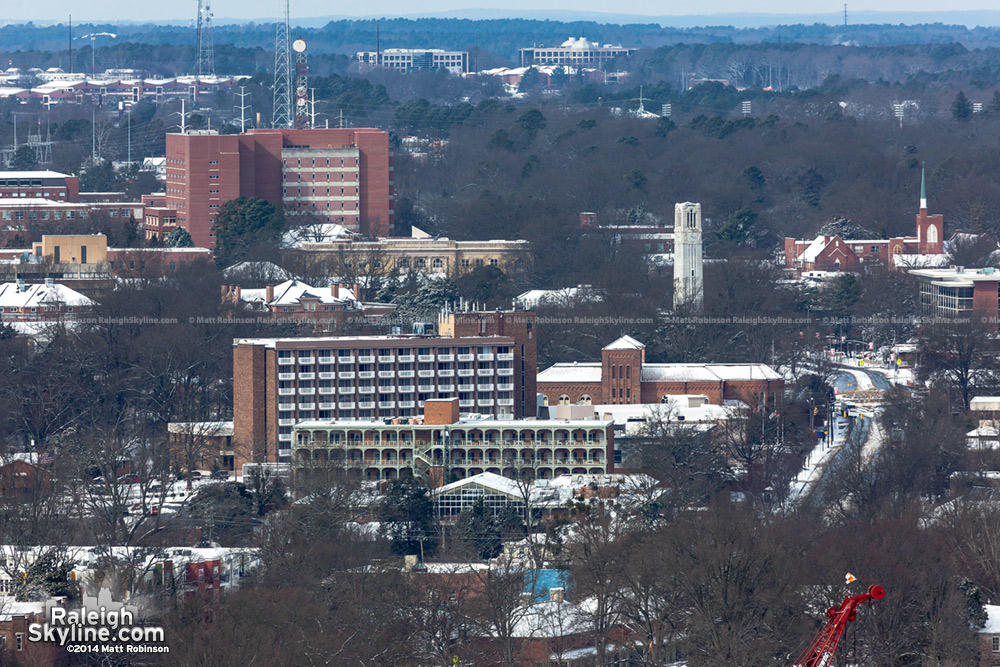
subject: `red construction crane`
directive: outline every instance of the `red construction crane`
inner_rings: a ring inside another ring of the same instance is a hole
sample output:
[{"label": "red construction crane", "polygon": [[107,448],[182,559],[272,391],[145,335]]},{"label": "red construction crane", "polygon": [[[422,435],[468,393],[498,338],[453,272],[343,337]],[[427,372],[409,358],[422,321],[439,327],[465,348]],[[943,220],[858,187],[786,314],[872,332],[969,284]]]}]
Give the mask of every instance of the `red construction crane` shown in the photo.
[{"label": "red construction crane", "polygon": [[877,585],[872,585],[865,594],[854,596],[847,596],[839,606],[830,607],[827,611],[828,623],[818,634],[810,646],[797,658],[791,667],[831,667],[835,653],[847,624],[855,620],[856,610],[859,605],[870,600],[881,600],[885,594],[884,587]]}]

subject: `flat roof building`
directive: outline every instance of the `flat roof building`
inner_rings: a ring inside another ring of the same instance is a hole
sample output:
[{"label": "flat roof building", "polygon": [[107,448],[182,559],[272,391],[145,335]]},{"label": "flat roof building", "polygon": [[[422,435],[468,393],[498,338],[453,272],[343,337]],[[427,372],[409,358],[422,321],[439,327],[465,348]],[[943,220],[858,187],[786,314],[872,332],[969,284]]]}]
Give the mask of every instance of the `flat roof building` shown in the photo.
[{"label": "flat roof building", "polygon": [[263,129],[235,135],[221,135],[213,131],[197,131],[180,134],[168,134],[166,138],[166,194],[164,207],[176,211],[176,225],[187,230],[198,247],[215,248],[215,238],[212,229],[219,207],[225,202],[242,197],[258,197],[282,209],[287,217],[306,216],[317,222],[338,224],[365,237],[389,236],[393,222],[393,176],[387,132],[371,128],[346,129]]},{"label": "flat roof building", "polygon": [[635,50],[618,45],[606,44],[602,45],[596,42],[591,42],[583,37],[575,38],[571,37],[557,47],[533,46],[520,49],[520,62],[522,67],[537,65],[559,65],[579,67],[586,66],[599,67],[604,63],[622,57],[629,58]]}]

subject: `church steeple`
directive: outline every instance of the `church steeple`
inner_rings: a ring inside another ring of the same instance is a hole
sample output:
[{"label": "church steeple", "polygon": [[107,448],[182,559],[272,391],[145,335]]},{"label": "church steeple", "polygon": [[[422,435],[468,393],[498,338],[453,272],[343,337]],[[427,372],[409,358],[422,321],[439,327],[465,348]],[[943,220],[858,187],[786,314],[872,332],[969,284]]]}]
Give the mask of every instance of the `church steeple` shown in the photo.
[{"label": "church steeple", "polygon": [[920,210],[926,211],[927,209],[926,187],[925,184],[925,168],[922,166],[921,177],[920,207],[919,205]]}]

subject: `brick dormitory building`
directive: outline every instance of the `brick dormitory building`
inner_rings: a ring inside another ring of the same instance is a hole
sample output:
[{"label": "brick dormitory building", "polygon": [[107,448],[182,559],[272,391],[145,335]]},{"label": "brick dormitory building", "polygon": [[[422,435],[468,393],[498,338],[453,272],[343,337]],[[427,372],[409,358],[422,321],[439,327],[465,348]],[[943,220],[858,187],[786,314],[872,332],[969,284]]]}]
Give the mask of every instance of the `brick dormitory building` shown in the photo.
[{"label": "brick dormitory building", "polygon": [[301,421],[420,419],[426,400],[455,398],[462,412],[484,414],[506,420],[536,415],[536,344],[533,313],[508,311],[477,313],[443,313],[438,321],[438,335],[409,335],[242,339],[234,341],[234,445],[237,471],[243,462],[289,462],[292,455],[293,426]]},{"label": "brick dormitory building", "polygon": [[387,133],[379,129],[261,129],[235,135],[221,135],[214,131],[196,131],[166,135],[166,189],[163,210],[158,215],[187,230],[196,245],[214,249],[215,241],[212,226],[221,203],[241,197],[258,197],[284,209],[286,216],[308,215],[315,221],[338,224],[365,237],[390,236],[393,222],[393,187],[392,164]]}]

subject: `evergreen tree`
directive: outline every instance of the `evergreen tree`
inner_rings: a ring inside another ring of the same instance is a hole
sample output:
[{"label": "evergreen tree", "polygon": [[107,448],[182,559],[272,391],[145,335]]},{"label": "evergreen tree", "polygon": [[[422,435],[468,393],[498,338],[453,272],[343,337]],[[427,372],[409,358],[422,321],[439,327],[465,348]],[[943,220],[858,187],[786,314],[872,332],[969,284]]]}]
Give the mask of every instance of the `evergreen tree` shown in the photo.
[{"label": "evergreen tree", "polygon": [[216,260],[222,266],[247,258],[254,249],[272,249],[276,248],[279,237],[284,228],[284,217],[270,202],[254,197],[241,197],[221,204],[213,229],[216,239]]},{"label": "evergreen tree", "polygon": [[193,241],[187,230],[181,227],[178,227],[173,230],[165,237],[164,242],[165,247],[183,248],[192,247],[194,246]]},{"label": "evergreen tree", "polygon": [[26,145],[21,145],[14,153],[7,167],[13,171],[30,171],[37,170],[39,166],[33,149]]},{"label": "evergreen tree", "polygon": [[960,90],[952,104],[952,114],[954,119],[958,121],[966,121],[971,117],[973,108],[970,100],[965,95],[963,91]]}]

